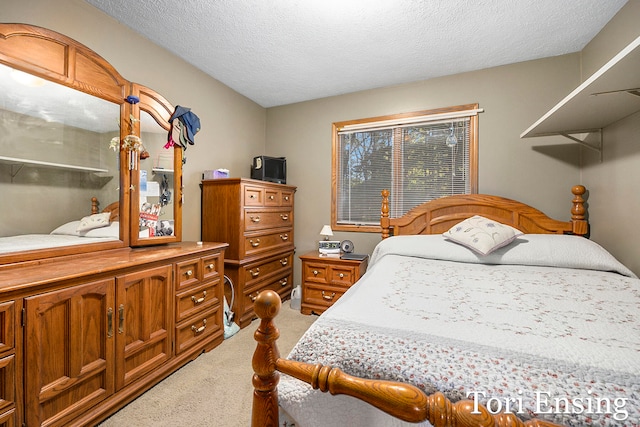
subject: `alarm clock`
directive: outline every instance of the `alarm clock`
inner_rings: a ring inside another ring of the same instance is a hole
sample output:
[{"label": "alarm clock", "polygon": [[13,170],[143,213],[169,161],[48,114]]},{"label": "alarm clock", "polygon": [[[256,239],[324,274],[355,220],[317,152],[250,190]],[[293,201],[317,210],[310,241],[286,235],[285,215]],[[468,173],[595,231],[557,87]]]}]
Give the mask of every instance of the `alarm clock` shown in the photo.
[{"label": "alarm clock", "polygon": [[353,252],[354,248],[354,245],[352,241],[348,240],[343,240],[340,245],[340,247],[341,251],[345,253],[349,253]]},{"label": "alarm clock", "polygon": [[341,242],[339,241],[325,240],[321,240],[318,244],[318,251],[322,254],[340,254]]}]

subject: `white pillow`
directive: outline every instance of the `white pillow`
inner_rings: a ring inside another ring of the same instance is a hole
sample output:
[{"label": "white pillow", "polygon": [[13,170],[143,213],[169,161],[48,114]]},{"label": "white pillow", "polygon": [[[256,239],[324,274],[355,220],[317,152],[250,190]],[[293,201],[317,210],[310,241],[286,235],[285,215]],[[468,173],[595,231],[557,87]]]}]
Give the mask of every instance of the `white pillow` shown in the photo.
[{"label": "white pillow", "polygon": [[107,226],[89,230],[89,231],[79,233],[80,237],[101,238],[114,238],[119,239],[119,221],[113,221]]},{"label": "white pillow", "polygon": [[94,229],[108,226],[111,213],[109,212],[105,212],[103,213],[95,214],[82,218],[76,230],[79,233],[85,232]]},{"label": "white pillow", "polygon": [[486,255],[501,247],[508,245],[517,237],[523,233],[513,227],[476,215],[465,220],[451,227],[447,232],[443,233],[444,237],[462,245],[482,255]]},{"label": "white pillow", "polygon": [[78,235],[77,229],[80,224],[80,220],[76,220],[64,224],[60,226],[53,230],[50,234],[57,235]]}]

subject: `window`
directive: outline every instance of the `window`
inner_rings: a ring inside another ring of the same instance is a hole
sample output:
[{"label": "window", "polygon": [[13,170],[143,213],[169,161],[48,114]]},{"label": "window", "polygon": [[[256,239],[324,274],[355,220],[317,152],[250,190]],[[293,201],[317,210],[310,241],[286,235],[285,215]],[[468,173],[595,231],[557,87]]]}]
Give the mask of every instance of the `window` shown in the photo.
[{"label": "window", "polygon": [[381,200],[381,191],[387,188],[390,192],[390,214],[391,218],[401,216],[413,207],[426,201],[448,195],[477,193],[477,113],[481,111],[476,103],[461,106],[343,122],[333,123],[332,204],[332,226],[333,230],[379,232]]}]

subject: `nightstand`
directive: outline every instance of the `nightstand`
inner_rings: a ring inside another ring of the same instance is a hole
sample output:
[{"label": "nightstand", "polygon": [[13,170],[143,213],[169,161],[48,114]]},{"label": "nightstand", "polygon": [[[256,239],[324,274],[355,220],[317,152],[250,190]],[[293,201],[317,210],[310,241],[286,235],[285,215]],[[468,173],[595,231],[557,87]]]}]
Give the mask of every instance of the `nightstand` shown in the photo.
[{"label": "nightstand", "polygon": [[301,314],[321,314],[336,301],[365,273],[368,262],[368,257],[363,260],[350,260],[340,259],[339,254],[324,255],[315,251],[300,256],[302,263],[302,279]]}]

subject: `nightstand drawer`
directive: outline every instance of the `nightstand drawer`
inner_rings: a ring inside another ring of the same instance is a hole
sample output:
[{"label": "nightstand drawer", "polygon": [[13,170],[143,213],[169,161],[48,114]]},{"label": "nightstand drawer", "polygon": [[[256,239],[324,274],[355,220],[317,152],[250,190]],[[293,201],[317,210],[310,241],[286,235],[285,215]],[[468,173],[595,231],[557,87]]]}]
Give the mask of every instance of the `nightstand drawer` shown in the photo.
[{"label": "nightstand drawer", "polygon": [[303,277],[303,281],[309,281],[321,283],[328,283],[330,275],[330,266],[326,265],[305,262],[304,265]]},{"label": "nightstand drawer", "polygon": [[293,214],[291,209],[275,209],[265,210],[247,209],[245,212],[244,229],[248,231],[253,230],[271,229],[276,228],[289,227],[293,227]]},{"label": "nightstand drawer", "polygon": [[221,271],[224,271],[224,265],[222,261],[222,254],[219,253],[208,257],[202,257],[203,269],[203,276],[202,280],[208,280],[219,279]]},{"label": "nightstand drawer", "polygon": [[328,308],[344,294],[349,288],[321,286],[317,286],[310,284],[305,284],[304,295],[304,299],[305,303],[314,306]]},{"label": "nightstand drawer", "polygon": [[349,286],[355,282],[356,271],[355,267],[330,266],[330,278],[332,284],[341,284]]}]

